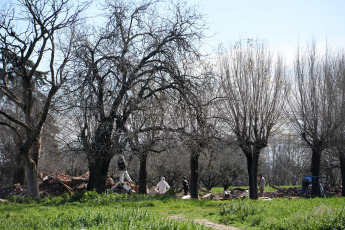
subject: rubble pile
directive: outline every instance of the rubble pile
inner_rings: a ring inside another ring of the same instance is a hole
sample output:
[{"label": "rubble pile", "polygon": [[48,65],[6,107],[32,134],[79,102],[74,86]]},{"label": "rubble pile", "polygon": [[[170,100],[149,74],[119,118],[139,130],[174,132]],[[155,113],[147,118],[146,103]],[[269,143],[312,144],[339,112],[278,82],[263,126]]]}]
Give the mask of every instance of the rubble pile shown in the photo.
[{"label": "rubble pile", "polygon": [[327,197],[336,196],[341,196],[342,194],[342,186],[338,186],[340,187],[325,187],[324,190],[325,188],[325,193]]},{"label": "rubble pile", "polygon": [[76,192],[81,191],[86,189],[86,185],[89,179],[89,174],[87,173],[83,174],[83,175],[78,177],[74,177],[67,175],[63,172],[61,173],[57,173],[53,175],[50,174],[46,176],[41,179],[42,181],[39,186],[40,195],[43,196],[48,196],[52,195],[55,196],[60,195],[66,192],[73,194]]},{"label": "rubble pile", "polygon": [[27,188],[24,186],[19,185],[21,184],[13,184],[15,185],[3,188],[0,187],[0,198],[3,199],[4,199],[11,195],[25,196],[27,193]]},{"label": "rubble pile", "polygon": [[[76,193],[87,189],[87,184],[89,180],[89,174],[88,172],[80,176],[76,177],[71,176],[67,175],[63,172],[59,173],[53,174],[44,173],[40,173],[38,177],[40,181],[39,186],[39,191],[41,196],[56,196],[61,195],[67,192],[72,195]],[[106,181],[106,187],[107,191],[113,190],[114,192],[119,194],[124,193],[129,193],[133,194],[138,192],[138,187],[132,183],[115,183],[112,178],[108,177]],[[3,188],[0,187],[0,199],[5,199],[11,195],[27,196],[27,189],[25,185],[15,184],[15,185]]]},{"label": "rubble pile", "polygon": [[218,200],[222,200],[235,199],[247,197],[249,196],[249,191],[244,189],[239,188],[235,188],[235,189],[228,191],[224,191],[224,193],[218,193],[216,194],[206,190],[200,190],[204,193],[203,194],[199,194],[199,199],[205,199]]},{"label": "rubble pile", "polygon": [[127,182],[123,183],[117,182],[119,183],[114,184],[111,188],[106,191],[110,192],[108,191],[113,191],[114,193],[121,194],[127,193],[132,194],[137,194],[138,192],[139,187],[134,184],[135,183],[130,182],[126,183]]},{"label": "rubble pile", "polygon": [[[200,190],[204,193],[203,194],[199,194],[199,199],[223,200],[234,199],[249,197],[249,190],[245,190],[240,188],[237,188],[232,190],[221,193],[216,194],[211,192],[212,191]],[[285,197],[292,198],[299,198],[301,193],[301,187],[279,188],[272,186],[270,186],[276,189],[278,191],[270,192],[264,192],[261,198],[264,199],[281,198]],[[337,196],[341,196],[342,194],[342,188],[341,186],[337,187],[328,187],[324,186],[326,197]]]}]

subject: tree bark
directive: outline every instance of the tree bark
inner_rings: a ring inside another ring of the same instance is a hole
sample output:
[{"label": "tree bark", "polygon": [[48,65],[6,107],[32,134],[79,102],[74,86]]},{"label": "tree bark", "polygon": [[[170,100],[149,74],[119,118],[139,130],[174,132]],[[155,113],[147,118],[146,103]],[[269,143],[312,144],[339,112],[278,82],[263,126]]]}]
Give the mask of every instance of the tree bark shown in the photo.
[{"label": "tree bark", "polygon": [[17,154],[16,159],[14,164],[13,175],[13,184],[17,184],[18,183],[22,185],[24,185],[25,181],[25,168],[24,166],[22,156],[21,158],[20,154]]},{"label": "tree bark", "polygon": [[85,130],[87,127],[86,123],[84,129],[82,132],[83,145],[87,153],[88,165],[90,174],[89,177],[89,182],[87,188],[89,190],[93,190],[95,189],[97,193],[105,192],[105,188],[107,176],[108,171],[110,162],[114,154],[112,148],[112,143],[111,138],[114,120],[115,119],[111,118],[103,118],[99,123],[95,133],[94,141],[90,145],[86,140],[85,134]]},{"label": "tree bark", "polygon": [[89,190],[93,190],[95,189],[97,193],[100,193],[105,192],[105,187],[107,175],[108,170],[111,159],[111,158],[108,159],[101,156],[94,156],[93,158],[88,160],[89,164],[89,168],[90,172],[89,181],[87,188]]},{"label": "tree bark", "polygon": [[27,185],[28,193],[29,196],[35,198],[39,197],[39,189],[37,175],[37,166],[34,161],[30,158],[28,154],[27,154],[22,158],[24,159],[25,167],[25,173]]},{"label": "tree bark", "polygon": [[249,179],[249,195],[250,199],[258,199],[257,180],[257,175],[258,163],[259,155],[257,154],[246,154],[247,160],[247,168]]},{"label": "tree bark", "polygon": [[38,174],[38,164],[41,148],[41,144],[40,135],[38,135],[38,136],[31,146],[29,145],[21,148],[21,155],[23,159],[25,166],[25,175],[28,192],[28,196],[38,198],[39,196]]},{"label": "tree bark", "polygon": [[198,166],[199,154],[194,152],[194,153],[191,154],[190,161],[191,175],[190,188],[191,198],[196,199],[198,199],[198,185],[199,173]]},{"label": "tree bark", "polygon": [[140,161],[139,178],[139,194],[146,194],[147,192],[146,188],[147,186],[147,171],[146,167],[147,159],[148,154],[146,153],[141,153],[140,157]]},{"label": "tree bark", "polygon": [[343,152],[339,152],[340,168],[341,168],[342,184],[342,196],[345,197],[345,154]]},{"label": "tree bark", "polygon": [[312,188],[312,196],[315,196],[319,195],[319,186],[318,186],[320,174],[321,158],[321,153],[323,151],[319,148],[313,148],[312,151],[312,157],[311,168],[311,172],[313,177]]}]

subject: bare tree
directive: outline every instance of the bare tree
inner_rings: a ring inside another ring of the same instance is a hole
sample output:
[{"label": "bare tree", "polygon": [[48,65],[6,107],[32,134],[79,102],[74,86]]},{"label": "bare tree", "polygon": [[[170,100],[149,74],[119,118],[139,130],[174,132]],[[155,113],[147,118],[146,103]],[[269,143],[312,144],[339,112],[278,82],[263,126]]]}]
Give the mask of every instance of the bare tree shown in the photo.
[{"label": "bare tree", "polygon": [[329,66],[326,69],[328,73],[333,75],[336,79],[335,88],[337,94],[335,99],[333,98],[338,106],[334,106],[335,112],[340,120],[338,121],[339,127],[336,132],[336,133],[333,137],[339,160],[341,173],[342,183],[342,196],[345,196],[345,148],[344,143],[345,125],[345,121],[344,117],[345,109],[344,105],[345,101],[345,55],[343,51],[336,53],[332,53],[331,60],[328,59]]},{"label": "bare tree", "polygon": [[292,93],[289,98],[289,105],[287,113],[293,126],[297,132],[303,139],[311,149],[312,153],[311,166],[311,173],[315,180],[312,189],[312,195],[318,195],[318,183],[320,175],[321,158],[323,150],[331,147],[334,143],[333,137],[343,120],[342,114],[337,112],[343,110],[344,101],[338,101],[339,95],[339,89],[337,79],[337,72],[335,59],[331,56],[327,47],[325,54],[320,54],[316,49],[316,45],[314,43],[308,50],[304,52],[299,51],[295,61],[294,76],[295,81],[292,87]]},{"label": "bare tree", "polygon": [[195,65],[195,68],[189,70],[197,81],[193,83],[188,87],[181,88],[181,100],[178,107],[176,107],[176,125],[185,129],[181,136],[182,140],[185,144],[190,156],[190,192],[193,199],[198,199],[199,179],[199,159],[201,154],[208,154],[211,149],[211,146],[215,144],[219,133],[217,129],[218,122],[214,117],[213,99],[215,87],[215,81],[210,75],[207,67],[202,62],[201,65]]},{"label": "bare tree", "polygon": [[300,183],[303,175],[308,175],[310,164],[309,160],[311,155],[311,151],[302,139],[297,135],[293,133],[289,129],[283,131],[272,137],[269,146],[265,148],[262,154],[262,158],[264,158],[264,161],[262,167],[264,169],[264,173],[268,178],[268,183],[275,185],[284,185]]},{"label": "bare tree", "polygon": [[160,93],[177,90],[186,80],[187,76],[183,76],[179,71],[179,63],[197,54],[196,46],[202,37],[203,25],[202,16],[194,9],[181,2],[175,3],[169,3],[157,1],[149,1],[141,3],[117,0],[107,2],[104,10],[107,22],[104,27],[94,30],[88,28],[84,34],[80,36],[80,41],[77,45],[78,49],[76,55],[79,61],[76,66],[82,85],[77,83],[79,88],[78,93],[81,97],[78,104],[83,112],[84,125],[81,134],[81,138],[88,160],[90,174],[89,189],[95,189],[99,192],[105,191],[105,181],[110,161],[114,155],[122,153],[128,146],[129,141],[132,136],[133,130],[128,122],[129,118],[139,107],[144,101]]},{"label": "bare tree", "polygon": [[[39,196],[37,178],[37,169],[41,148],[41,135],[43,126],[46,121],[48,114],[53,102],[54,97],[62,85],[66,80],[68,75],[65,71],[66,65],[70,57],[71,46],[67,47],[59,52],[58,45],[59,32],[66,28],[72,28],[74,24],[78,21],[78,15],[83,10],[85,5],[80,8],[72,8],[68,0],[50,0],[44,1],[20,0],[17,9],[10,6],[2,9],[0,13],[0,43],[2,72],[0,76],[1,80],[0,85],[0,94],[2,94],[7,102],[7,108],[1,107],[0,112],[3,122],[0,124],[9,127],[19,141],[20,153],[23,159],[25,165],[26,177],[29,195],[35,197]],[[45,67],[49,69],[42,77],[37,77],[37,73],[39,69]],[[17,78],[16,82],[11,82],[11,78]],[[65,42],[74,37],[65,38]],[[22,10],[16,13],[15,9]],[[15,60],[9,63],[10,58]],[[58,61],[59,54],[61,59]],[[19,116],[15,113],[20,112]]]},{"label": "bare tree", "polygon": [[138,157],[140,162],[139,175],[139,194],[146,194],[147,182],[147,160],[150,153],[158,153],[162,152],[166,150],[168,146],[164,146],[159,143],[165,140],[167,135],[165,134],[170,129],[166,127],[165,122],[166,119],[164,115],[166,109],[164,106],[164,95],[157,95],[157,97],[152,98],[143,103],[138,110],[132,113],[129,119],[128,123],[133,131],[132,134],[133,136],[130,141],[129,140],[131,149]]},{"label": "bare tree", "polygon": [[236,148],[233,146],[229,146],[225,140],[220,140],[209,147],[209,154],[201,155],[200,164],[200,182],[205,186],[207,190],[211,190],[213,187],[221,185],[224,189],[224,191],[228,189],[238,177],[246,172],[245,167],[245,160],[239,155],[241,150],[236,146]]},{"label": "bare tree", "polygon": [[258,199],[257,186],[257,174],[259,158],[262,149],[266,147],[274,127],[278,124],[284,102],[285,92],[284,85],[285,69],[281,58],[274,59],[268,49],[263,43],[256,41],[254,42],[249,40],[246,46],[242,41],[238,42],[235,47],[222,57],[220,61],[221,90],[220,93],[224,99],[219,101],[219,108],[221,112],[221,116],[231,131],[236,136],[238,145],[246,155],[249,180],[250,199]]}]

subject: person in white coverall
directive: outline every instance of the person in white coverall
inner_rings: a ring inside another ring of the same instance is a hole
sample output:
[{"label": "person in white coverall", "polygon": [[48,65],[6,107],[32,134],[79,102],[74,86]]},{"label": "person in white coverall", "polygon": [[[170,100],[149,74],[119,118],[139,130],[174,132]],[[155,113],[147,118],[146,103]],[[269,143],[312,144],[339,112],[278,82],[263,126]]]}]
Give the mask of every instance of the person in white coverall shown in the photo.
[{"label": "person in white coverall", "polygon": [[164,177],[162,177],[160,182],[157,184],[156,188],[159,192],[159,193],[163,194],[167,192],[165,191],[170,188],[169,184],[166,182]]}]

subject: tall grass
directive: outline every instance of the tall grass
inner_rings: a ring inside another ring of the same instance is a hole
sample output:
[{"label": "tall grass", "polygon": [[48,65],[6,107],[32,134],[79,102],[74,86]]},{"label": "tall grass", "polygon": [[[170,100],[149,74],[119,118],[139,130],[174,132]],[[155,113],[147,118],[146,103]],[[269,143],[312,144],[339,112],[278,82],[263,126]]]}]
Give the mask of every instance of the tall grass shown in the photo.
[{"label": "tall grass", "polygon": [[66,195],[58,197],[51,197],[35,200],[19,197],[10,197],[11,202],[0,203],[0,229],[207,229],[206,227],[187,221],[169,220],[168,216],[176,215],[183,216],[188,219],[208,219],[214,222],[254,229],[345,229],[345,198],[288,199],[274,199],[270,201],[260,200],[241,199],[224,201],[208,200],[183,200],[169,195],[145,196],[134,195],[98,194],[94,192],[86,192],[72,196]]},{"label": "tall grass", "polygon": [[345,211],[344,207],[345,203],[343,198],[317,198],[313,199],[274,199],[270,201],[260,200],[251,200],[247,199],[243,200],[234,200],[221,207],[220,213],[222,217],[222,222],[228,224],[244,222],[249,226],[261,229],[345,229]]},{"label": "tall grass", "polygon": [[177,200],[168,196],[155,196],[151,197],[108,194],[104,194],[100,195],[94,192],[86,192],[72,196],[65,195],[58,197],[52,197],[36,200],[19,197],[12,197],[10,202],[0,203],[0,229],[99,229],[164,229],[168,230],[173,229],[211,229],[201,225],[187,221],[183,221],[171,220],[158,214],[148,208],[158,208],[157,206],[165,206]]},{"label": "tall grass", "polygon": [[161,218],[148,210],[136,208],[116,208],[107,206],[99,207],[86,207],[78,206],[64,205],[57,207],[47,207],[43,208],[31,207],[25,207],[23,211],[12,211],[0,216],[0,229],[89,229],[152,229],[164,229],[168,230],[173,229],[209,229],[205,227],[191,222],[185,221],[182,222]]}]

